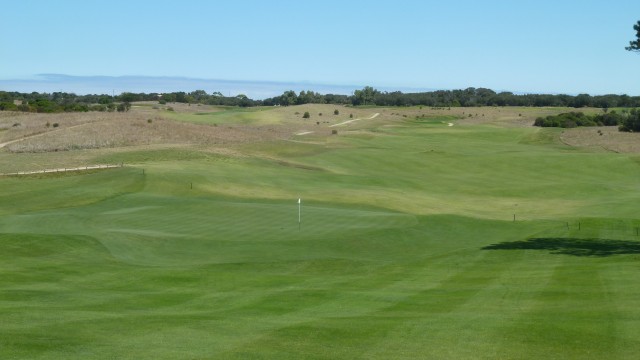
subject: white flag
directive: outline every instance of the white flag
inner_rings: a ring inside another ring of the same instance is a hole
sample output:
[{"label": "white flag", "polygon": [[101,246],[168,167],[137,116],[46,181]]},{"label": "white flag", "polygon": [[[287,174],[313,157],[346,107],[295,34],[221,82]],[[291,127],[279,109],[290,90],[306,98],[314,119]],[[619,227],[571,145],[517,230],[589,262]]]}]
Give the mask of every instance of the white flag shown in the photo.
[{"label": "white flag", "polygon": [[300,197],[298,200],[298,204],[301,204],[301,200]]}]

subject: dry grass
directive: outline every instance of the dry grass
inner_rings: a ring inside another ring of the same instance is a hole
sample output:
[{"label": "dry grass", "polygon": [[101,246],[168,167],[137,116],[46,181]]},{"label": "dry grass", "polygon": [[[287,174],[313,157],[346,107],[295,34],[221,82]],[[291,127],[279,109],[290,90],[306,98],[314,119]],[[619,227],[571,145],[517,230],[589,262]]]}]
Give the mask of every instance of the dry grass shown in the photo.
[{"label": "dry grass", "polygon": [[[352,119],[369,117],[379,109],[355,108],[333,105],[310,104],[301,106],[264,108],[233,114],[225,114],[225,122],[217,125],[198,124],[187,121],[176,121],[173,117],[177,114],[213,113],[229,109],[214,106],[177,104],[160,105],[154,102],[136,103],[128,113],[75,113],[51,114],[3,113],[0,122],[0,143],[6,143],[5,149],[15,153],[29,152],[33,153],[121,147],[158,144],[194,144],[221,145],[290,138],[299,132],[309,132],[322,136],[331,134],[330,126]],[[311,119],[303,119],[302,115],[307,111],[311,114]],[[165,109],[170,105],[175,111],[169,112]],[[356,128],[360,123],[352,123],[349,127]],[[337,108],[340,115],[333,115]]]},{"label": "dry grass", "polygon": [[137,113],[143,113],[149,115],[156,115],[160,111],[167,111],[170,107],[174,112],[181,113],[208,113],[222,111],[226,110],[226,107],[197,104],[172,103],[160,104],[156,101],[145,101],[133,103],[131,111]]},{"label": "dry grass", "polygon": [[640,134],[634,133],[621,132],[615,127],[584,127],[564,130],[560,139],[567,145],[578,147],[588,147],[598,149],[603,149],[620,153],[640,153]]},{"label": "dry grass", "polygon": [[[48,132],[56,131],[75,126],[94,122],[102,120],[102,116],[112,114],[94,113],[73,113],[45,114],[14,112],[0,112],[0,143],[4,143],[10,141]],[[54,124],[59,124],[55,128]]]},{"label": "dry grass", "polygon": [[[294,141],[324,141],[331,136],[331,126],[352,119],[365,119],[338,127],[340,133],[347,131],[351,133],[376,126],[401,124],[416,117],[451,116],[456,126],[483,124],[501,126],[531,126],[535,118],[575,110],[566,108],[527,108],[491,107],[434,109],[426,107],[357,108],[324,104],[310,104],[297,106],[260,108],[244,112],[229,112],[228,108],[202,105],[172,104],[160,105],[155,102],[135,103],[130,113],[80,113],[40,114],[9,112],[0,112],[0,144],[9,142],[1,153],[4,164],[9,162],[22,165],[10,166],[14,170],[37,169],[51,161],[57,166],[83,166],[91,156],[80,151],[68,151],[92,149],[95,154],[100,149],[111,152],[139,147],[150,148],[154,147],[197,146],[202,151],[222,151],[238,144],[287,139]],[[610,151],[640,153],[640,140],[637,134],[619,133],[616,128],[582,128],[568,130],[563,133],[561,140],[570,146],[603,148]],[[224,121],[216,125],[199,124],[174,119],[176,114],[216,113],[220,111]],[[43,154],[39,156],[24,157],[25,162],[8,158],[20,153]],[[311,119],[302,119],[304,112],[311,113]],[[377,112],[381,114],[373,120],[366,119]],[[599,109],[580,109],[586,112],[595,112]],[[173,107],[173,113],[166,110],[167,106]],[[65,156],[53,156],[63,151]],[[294,134],[309,133],[300,137]],[[340,114],[333,115],[336,108]],[[54,122],[60,126],[53,127]]]},{"label": "dry grass", "polygon": [[[5,123],[10,123],[19,119],[22,125],[18,128],[11,128],[3,132],[3,141],[25,139],[7,145],[6,149],[12,152],[48,152],[87,149],[111,148],[140,145],[165,144],[200,144],[219,145],[284,138],[288,137],[290,133],[275,127],[223,126],[211,126],[172,121],[159,116],[149,117],[144,113],[133,111],[129,113],[106,113],[66,114],[30,114],[7,118]],[[47,122],[57,122],[61,125],[57,128],[43,126]]]}]

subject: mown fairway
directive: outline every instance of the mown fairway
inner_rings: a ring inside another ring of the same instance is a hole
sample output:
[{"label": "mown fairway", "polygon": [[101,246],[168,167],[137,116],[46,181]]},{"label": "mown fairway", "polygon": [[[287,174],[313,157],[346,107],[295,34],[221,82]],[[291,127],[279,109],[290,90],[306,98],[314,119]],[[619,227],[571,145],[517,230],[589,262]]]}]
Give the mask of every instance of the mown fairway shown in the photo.
[{"label": "mown fairway", "polygon": [[[640,201],[640,156],[563,146],[555,130],[482,124],[447,124],[449,117],[400,118],[386,124],[383,116],[352,131],[340,126],[338,136],[311,134],[286,141],[265,141],[237,145],[229,155],[196,146],[182,150],[141,148],[83,153],[94,163],[126,163],[124,168],[74,174],[0,177],[0,359],[218,358],[223,359],[397,359],[514,359],[529,358],[568,359],[636,358],[640,352],[640,283],[640,246],[638,208]],[[298,224],[297,198],[302,197],[302,225]],[[1,162],[10,162],[12,156],[2,155]]]}]

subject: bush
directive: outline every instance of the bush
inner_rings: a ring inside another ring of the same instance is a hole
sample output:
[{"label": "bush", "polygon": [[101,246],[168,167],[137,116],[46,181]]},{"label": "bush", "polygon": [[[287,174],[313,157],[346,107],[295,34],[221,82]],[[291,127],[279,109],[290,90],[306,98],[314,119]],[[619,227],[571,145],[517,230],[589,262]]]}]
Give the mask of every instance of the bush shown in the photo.
[{"label": "bush", "polygon": [[628,117],[623,121],[619,128],[620,131],[635,132],[640,132],[640,112],[636,109],[632,109],[629,113]]},{"label": "bush", "polygon": [[130,110],[131,106],[132,105],[128,102],[125,102],[118,104],[116,109],[117,109],[118,112],[126,112]]},{"label": "bush", "polygon": [[624,123],[626,118],[624,115],[616,113],[616,111],[613,111],[595,116],[594,119],[599,125],[606,126],[616,126]]},{"label": "bush", "polygon": [[54,123],[51,125],[55,128],[59,127],[59,124],[58,123]]},{"label": "bush", "polygon": [[8,102],[0,102],[0,110],[7,111],[17,111],[18,109],[18,105],[17,107],[14,103]]},{"label": "bush", "polygon": [[338,130],[334,129],[332,131],[332,135],[337,135],[338,134]]},{"label": "bush", "polygon": [[337,109],[334,110],[334,115],[339,115],[339,110]]},{"label": "bush", "polygon": [[570,112],[568,113],[563,113],[556,115],[548,116],[545,118],[540,117],[535,120],[534,126],[547,127],[551,127],[572,128],[582,126],[596,126],[599,124],[594,117],[588,116],[581,112]]},{"label": "bush", "polygon": [[303,114],[303,118],[306,119],[310,118],[310,114],[308,111]]},{"label": "bush", "polygon": [[321,116],[324,114],[320,113],[317,115]]}]

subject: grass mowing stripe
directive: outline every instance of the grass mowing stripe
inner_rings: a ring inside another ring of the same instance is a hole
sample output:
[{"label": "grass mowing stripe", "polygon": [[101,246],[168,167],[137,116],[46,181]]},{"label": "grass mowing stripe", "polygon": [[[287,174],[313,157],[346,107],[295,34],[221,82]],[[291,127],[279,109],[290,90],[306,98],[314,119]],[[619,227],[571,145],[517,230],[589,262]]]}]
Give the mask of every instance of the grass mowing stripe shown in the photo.
[{"label": "grass mowing stripe", "polygon": [[547,286],[537,294],[535,306],[523,313],[511,330],[505,333],[509,343],[519,345],[508,351],[514,356],[541,356],[563,347],[563,357],[600,358],[613,355],[615,349],[612,340],[615,336],[615,321],[613,315],[615,308],[613,308],[599,272],[599,264],[592,259],[576,259],[564,255],[561,263],[555,267]]}]

